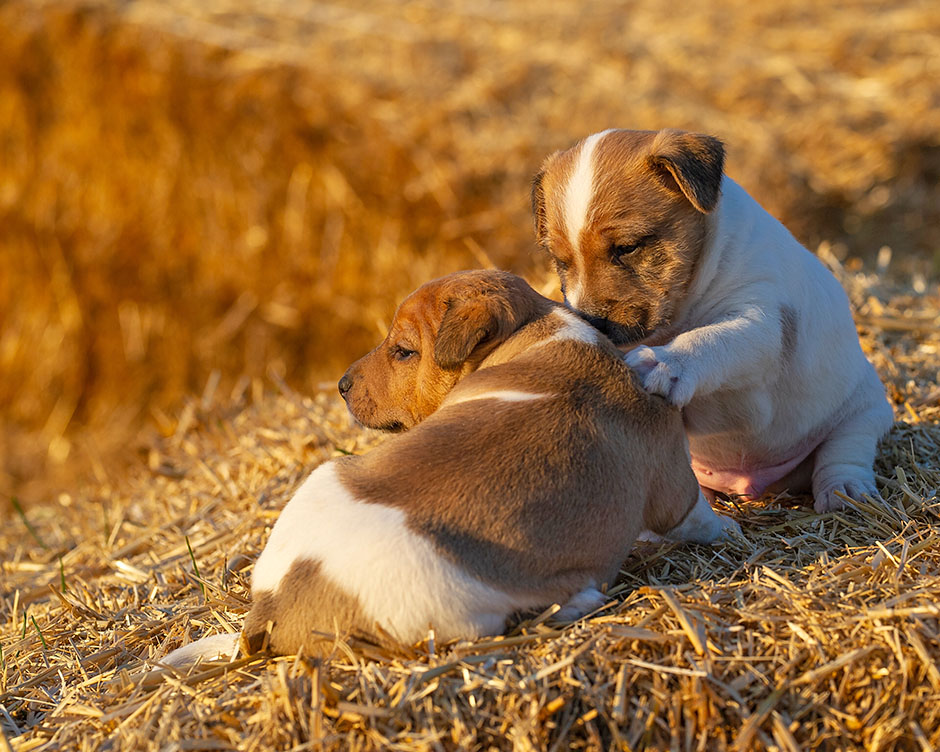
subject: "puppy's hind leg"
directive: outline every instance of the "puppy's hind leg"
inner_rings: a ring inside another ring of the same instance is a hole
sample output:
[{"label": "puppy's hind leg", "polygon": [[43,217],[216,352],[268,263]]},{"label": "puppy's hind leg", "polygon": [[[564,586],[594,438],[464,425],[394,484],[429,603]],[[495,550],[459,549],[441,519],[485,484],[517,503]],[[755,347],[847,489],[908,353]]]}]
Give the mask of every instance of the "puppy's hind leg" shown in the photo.
[{"label": "puppy's hind leg", "polygon": [[718,515],[713,509],[700,490],[696,503],[682,521],[662,536],[667,540],[682,542],[711,543],[727,538],[740,533],[740,527],[737,522],[729,518]]},{"label": "puppy's hind leg", "polygon": [[893,419],[891,408],[882,398],[839,424],[816,451],[812,483],[815,510],[820,513],[843,508],[844,502],[839,493],[856,500],[865,494],[876,500],[881,499],[875,484],[873,465],[878,441],[892,425]]},{"label": "puppy's hind leg", "polygon": [[561,609],[554,615],[554,619],[561,622],[572,622],[599,608],[608,602],[609,598],[598,590],[592,585],[577,593],[563,605]]}]

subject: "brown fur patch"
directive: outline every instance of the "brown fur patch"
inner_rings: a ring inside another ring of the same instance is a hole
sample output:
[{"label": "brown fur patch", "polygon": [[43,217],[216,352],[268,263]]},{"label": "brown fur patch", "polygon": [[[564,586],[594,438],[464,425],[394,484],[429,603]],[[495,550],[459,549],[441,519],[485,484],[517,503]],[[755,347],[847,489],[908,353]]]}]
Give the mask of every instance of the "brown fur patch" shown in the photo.
[{"label": "brown fur patch", "polygon": [[533,179],[531,187],[531,204],[537,241],[542,242],[547,230],[547,220],[545,212],[545,203],[543,183],[544,175],[544,169],[539,171]]},{"label": "brown fur patch", "polygon": [[698,211],[704,213],[710,212],[716,204],[719,196],[724,160],[724,149],[721,141],[711,136],[688,133],[672,129],[660,131],[656,136],[651,148],[650,162],[653,166],[665,171],[671,180]]},{"label": "brown fur patch", "polygon": [[780,316],[782,328],[782,362],[786,364],[791,362],[798,346],[798,337],[799,315],[796,309],[791,305],[785,304],[780,307]]},{"label": "brown fur patch", "polygon": [[[566,238],[565,218],[560,201],[547,201],[546,196],[555,196],[564,189],[574,170],[576,156],[580,147],[580,143],[567,150],[556,152],[546,158],[540,172],[533,181],[532,202],[535,219],[537,242],[547,250],[554,246],[559,238]],[[556,265],[564,263],[565,259],[553,255]]]},{"label": "brown fur patch", "polygon": [[262,649],[268,632],[268,623],[272,624],[268,647],[275,654],[289,654],[302,650],[306,655],[317,656],[329,651],[337,637],[358,636],[372,638],[375,627],[367,622],[356,599],[342,590],[321,574],[319,562],[308,560],[295,561],[275,592],[264,592],[254,597],[251,611],[246,618],[242,633],[242,646],[246,653],[255,653]]}]

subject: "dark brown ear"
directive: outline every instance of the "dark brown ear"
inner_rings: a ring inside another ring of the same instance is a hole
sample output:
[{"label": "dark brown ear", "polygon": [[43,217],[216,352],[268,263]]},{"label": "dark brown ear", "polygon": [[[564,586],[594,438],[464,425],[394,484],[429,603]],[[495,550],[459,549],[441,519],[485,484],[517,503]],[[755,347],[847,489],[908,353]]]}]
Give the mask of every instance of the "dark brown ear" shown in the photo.
[{"label": "dark brown ear", "polygon": [[540,306],[551,307],[551,303],[540,296],[522,279],[506,273],[495,273],[500,275],[498,281],[490,279],[460,293],[449,302],[435,341],[434,352],[435,362],[443,368],[451,369],[462,365],[473,357],[480,360],[488,354],[517,330],[537,316]]},{"label": "dark brown ear", "polygon": [[548,234],[544,191],[542,183],[546,171],[542,169],[533,179],[531,189],[531,203],[534,220],[537,242],[544,245],[547,241],[547,234]]},{"label": "dark brown ear", "polygon": [[719,198],[724,158],[724,148],[721,141],[711,136],[688,133],[676,130],[663,130],[658,133],[653,142],[649,162],[652,168],[660,172],[667,182],[680,190],[699,212],[708,213],[714,208]]}]

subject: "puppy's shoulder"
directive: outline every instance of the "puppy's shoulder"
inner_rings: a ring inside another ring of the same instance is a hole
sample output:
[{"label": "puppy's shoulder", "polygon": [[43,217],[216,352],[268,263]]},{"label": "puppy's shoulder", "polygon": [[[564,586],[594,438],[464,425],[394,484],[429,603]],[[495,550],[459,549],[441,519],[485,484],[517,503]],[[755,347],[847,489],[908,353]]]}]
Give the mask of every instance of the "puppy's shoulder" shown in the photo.
[{"label": "puppy's shoulder", "polygon": [[661,396],[650,393],[643,388],[640,376],[624,362],[622,353],[611,345],[612,352],[605,354],[604,367],[608,375],[604,382],[606,387],[611,390],[611,398],[616,400],[627,409],[636,414],[655,421],[665,420],[672,421],[680,419],[679,410],[674,408]]},{"label": "puppy's shoulder", "polygon": [[557,381],[556,389],[560,392],[568,391],[577,392],[585,390],[600,404],[608,405],[619,413],[630,415],[631,421],[644,425],[664,420],[673,421],[678,418],[679,413],[668,405],[666,400],[643,389],[641,378],[623,361],[623,353],[614,346],[606,336],[598,332],[596,341],[591,342],[568,340],[555,342],[551,351],[550,372]]}]

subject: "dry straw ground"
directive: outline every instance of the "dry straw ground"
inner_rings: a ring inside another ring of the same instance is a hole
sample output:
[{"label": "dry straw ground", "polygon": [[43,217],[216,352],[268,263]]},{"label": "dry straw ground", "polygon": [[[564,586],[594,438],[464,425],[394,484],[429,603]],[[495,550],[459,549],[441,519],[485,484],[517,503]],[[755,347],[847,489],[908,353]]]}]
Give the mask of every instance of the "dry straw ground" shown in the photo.
[{"label": "dry straw ground", "polygon": [[252,407],[219,400],[211,387],[188,403],[173,435],[152,445],[148,465],[116,487],[96,487],[67,508],[39,507],[0,532],[4,549],[0,681],[0,720],[14,750],[357,749],[780,749],[934,750],[940,746],[940,392],[937,376],[940,299],[893,295],[872,278],[845,276],[856,304],[865,346],[888,385],[901,419],[882,447],[876,468],[887,504],[862,503],[845,512],[817,516],[803,499],[778,498],[730,505],[724,510],[741,522],[745,540],[714,547],[643,546],[631,555],[605,609],[566,629],[543,614],[521,621],[506,638],[442,645],[430,639],[399,655],[384,654],[371,646],[337,643],[331,659],[241,657],[228,665],[201,666],[188,676],[150,670],[168,650],[206,634],[237,631],[247,607],[250,570],[282,505],[313,465],[340,452],[361,452],[383,437],[351,427],[339,400],[330,393],[306,399],[282,384],[281,394]]},{"label": "dry straw ground", "polygon": [[[0,7],[0,488],[6,521],[0,528],[0,749],[273,749],[624,748],[933,749],[940,746],[940,297],[933,279],[940,246],[940,5],[925,2],[813,4],[727,0],[681,8],[661,2],[337,2],[136,0],[128,3],[6,0]],[[252,563],[277,512],[316,461],[381,440],[350,427],[331,393],[307,397],[375,342],[397,299],[429,276],[490,261],[548,281],[530,238],[526,183],[545,153],[610,124],[707,130],[730,143],[729,172],[824,256],[872,258],[881,246],[891,246],[899,285],[845,270],[865,345],[889,388],[899,419],[876,464],[888,504],[817,517],[799,500],[765,500],[728,509],[743,525],[746,540],[720,548],[643,548],[628,560],[606,610],[565,630],[540,617],[521,623],[508,639],[463,645],[421,644],[407,655],[377,657],[367,646],[339,644],[331,662],[244,659],[188,677],[148,675],[148,662],[192,637],[239,629]],[[129,443],[145,461],[126,473],[113,460]],[[75,466],[93,471],[85,484],[75,483]]]}]

